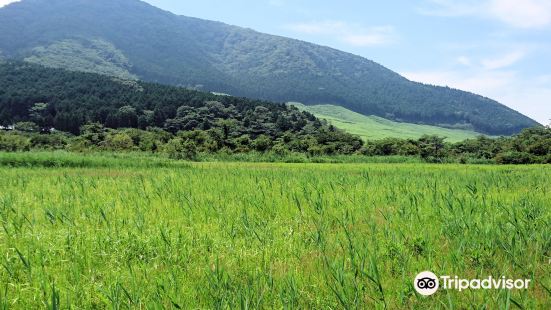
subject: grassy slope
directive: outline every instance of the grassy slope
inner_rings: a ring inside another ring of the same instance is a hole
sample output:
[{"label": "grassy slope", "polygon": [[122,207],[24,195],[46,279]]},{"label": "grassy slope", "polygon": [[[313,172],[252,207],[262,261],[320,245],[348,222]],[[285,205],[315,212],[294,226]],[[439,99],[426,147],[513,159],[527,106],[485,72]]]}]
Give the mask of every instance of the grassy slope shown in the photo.
[{"label": "grassy slope", "polygon": [[320,105],[308,106],[298,103],[291,103],[301,109],[306,110],[320,118],[328,120],[335,126],[353,134],[359,135],[365,140],[370,140],[381,139],[389,137],[400,138],[409,138],[416,139],[424,135],[436,135],[446,137],[448,142],[458,142],[470,138],[477,137],[481,133],[465,130],[451,129],[427,125],[420,125],[408,123],[401,123],[392,121],[376,116],[366,116],[349,110],[343,107],[331,105]]},{"label": "grassy slope", "polygon": [[[0,168],[0,214],[3,228],[0,232],[0,283],[0,306],[18,309],[55,308],[261,308],[293,308],[426,309],[444,305],[448,308],[507,308],[513,302],[526,309],[550,309],[550,293],[544,288],[551,286],[548,239],[551,174],[546,166],[507,167],[411,164],[343,164],[196,163],[181,169],[130,167],[90,168]],[[421,270],[431,270],[439,275],[528,277],[533,279],[531,289],[506,292],[501,290],[441,291],[427,299],[414,294],[412,278]]]}]

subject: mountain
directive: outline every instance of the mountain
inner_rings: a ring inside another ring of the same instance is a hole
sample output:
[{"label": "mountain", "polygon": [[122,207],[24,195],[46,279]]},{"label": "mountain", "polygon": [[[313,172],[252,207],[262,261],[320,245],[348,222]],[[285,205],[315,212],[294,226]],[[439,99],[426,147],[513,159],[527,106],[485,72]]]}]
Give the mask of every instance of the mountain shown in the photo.
[{"label": "mountain", "polygon": [[412,139],[416,140],[426,135],[445,137],[447,142],[454,143],[476,138],[481,134],[476,132],[467,130],[444,128],[436,126],[396,122],[375,116],[366,116],[352,111],[340,106],[330,105],[312,105],[308,106],[298,103],[288,103],[295,106],[301,110],[309,112],[318,118],[326,120],[334,126],[352,134],[359,136],[366,141],[371,140],[377,140],[387,138]]},{"label": "mountain", "polygon": [[458,90],[415,83],[370,60],[330,48],[292,39],[259,33],[252,30],[194,18],[174,15],[137,0],[23,0],[0,9],[0,55],[53,67],[106,74],[128,79],[138,78],[148,81],[280,102],[296,101],[308,104],[335,104],[365,115],[376,115],[397,121],[453,127],[458,126],[493,135],[516,133],[523,128],[538,125],[535,121],[493,100]]}]

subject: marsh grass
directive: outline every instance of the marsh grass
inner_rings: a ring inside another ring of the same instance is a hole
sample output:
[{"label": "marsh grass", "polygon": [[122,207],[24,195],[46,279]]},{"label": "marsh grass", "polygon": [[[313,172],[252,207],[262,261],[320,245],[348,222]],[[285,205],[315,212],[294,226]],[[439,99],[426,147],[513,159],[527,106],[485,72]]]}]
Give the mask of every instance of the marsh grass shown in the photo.
[{"label": "marsh grass", "polygon": [[[143,152],[118,152],[77,153],[62,151],[51,152],[45,151],[34,151],[32,152],[0,152],[0,167],[12,167],[77,168],[106,168],[110,167],[117,168],[178,168],[190,166],[185,161],[173,160],[162,155]],[[249,163],[253,162],[260,163],[421,163],[420,158],[403,156],[364,156],[360,155],[350,156],[345,155],[323,156],[309,156],[302,154],[277,155],[272,153],[260,153],[253,152],[241,154],[227,154],[223,153],[211,154],[199,154],[195,160],[197,162],[240,162]]]},{"label": "marsh grass", "polygon": [[176,168],[191,167],[187,162],[171,160],[170,159],[145,153],[112,153],[104,152],[87,154],[59,151],[57,152],[28,152],[12,153],[0,152],[0,167],[19,167],[68,168],[128,168],[132,167],[137,168],[167,168],[169,167]]},{"label": "marsh grass", "polygon": [[[160,164],[123,163],[133,158],[74,157],[74,166],[42,164],[45,158],[32,159],[31,169],[21,164],[0,166],[0,303],[3,308],[33,309],[38,308],[182,308],[302,308],[413,309],[512,308],[543,309],[551,307],[551,168],[547,166],[495,166],[392,164],[180,163],[182,167]],[[424,270],[465,277],[503,276],[532,279],[533,286],[527,291],[441,291],[428,298],[416,294],[412,282],[417,273]],[[0,161],[4,162],[19,155],[1,155]]]}]

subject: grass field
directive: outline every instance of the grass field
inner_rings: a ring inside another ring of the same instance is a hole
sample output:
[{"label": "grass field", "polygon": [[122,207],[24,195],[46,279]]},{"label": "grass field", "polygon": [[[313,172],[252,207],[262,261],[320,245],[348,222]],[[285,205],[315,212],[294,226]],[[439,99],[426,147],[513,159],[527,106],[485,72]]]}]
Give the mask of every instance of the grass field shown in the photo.
[{"label": "grass field", "polygon": [[[164,161],[157,165],[146,164],[147,157],[119,159],[100,158],[92,163],[45,165],[39,160],[0,169],[0,302],[2,308],[32,309],[41,308],[111,309],[134,308],[236,308],[399,309],[406,308],[549,309],[551,305],[551,166],[486,166],[407,164],[286,164],[264,163],[183,163]],[[493,277],[529,278],[533,284],[528,290],[441,290],[431,297],[418,296],[413,287],[413,277],[422,270],[465,277]]]},{"label": "grass field", "polygon": [[471,138],[475,138],[481,134],[473,131],[443,128],[435,126],[396,122],[375,116],[366,116],[349,110],[340,106],[328,105],[322,105],[306,106],[299,103],[291,103],[300,109],[308,111],[318,117],[327,120],[336,127],[361,137],[365,140],[374,140],[387,138],[417,139],[425,135],[436,135],[442,137],[447,137],[446,142],[459,142]]}]

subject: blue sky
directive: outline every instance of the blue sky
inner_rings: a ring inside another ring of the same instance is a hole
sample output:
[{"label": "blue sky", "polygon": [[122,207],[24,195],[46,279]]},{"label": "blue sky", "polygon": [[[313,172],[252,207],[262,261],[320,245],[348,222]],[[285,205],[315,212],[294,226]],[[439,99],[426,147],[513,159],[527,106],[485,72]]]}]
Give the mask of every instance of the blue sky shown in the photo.
[{"label": "blue sky", "polygon": [[[438,85],[446,85],[470,91],[493,98],[545,124],[549,124],[551,116],[551,0],[391,0],[385,1],[363,0],[203,0],[199,1],[177,0],[145,0],[153,5],[177,14],[213,20],[250,28],[263,32],[305,40],[360,55],[377,62],[413,80]],[[0,0],[0,6],[13,0]]]}]

